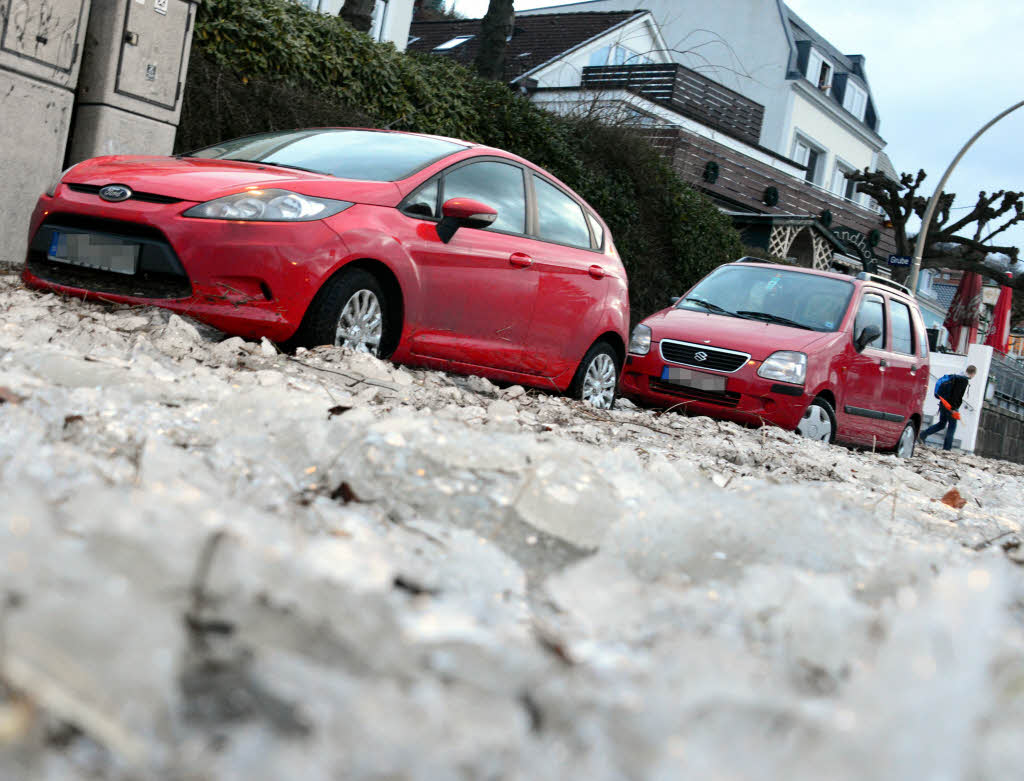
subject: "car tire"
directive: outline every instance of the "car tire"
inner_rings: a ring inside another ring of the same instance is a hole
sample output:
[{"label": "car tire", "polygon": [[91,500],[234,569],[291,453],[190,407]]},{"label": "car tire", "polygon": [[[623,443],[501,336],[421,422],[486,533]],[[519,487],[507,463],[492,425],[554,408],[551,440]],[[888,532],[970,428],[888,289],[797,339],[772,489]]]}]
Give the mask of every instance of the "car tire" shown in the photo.
[{"label": "car tire", "polygon": [[899,458],[911,458],[914,453],[917,440],[917,431],[913,421],[908,421],[902,432],[900,437],[893,449],[893,453]]},{"label": "car tire", "polygon": [[311,303],[303,326],[304,330],[302,341],[310,346],[325,345],[342,346],[382,358],[388,357],[393,349],[390,302],[376,277],[364,269],[352,269],[337,274],[326,283]]},{"label": "car tire", "polygon": [[600,341],[590,347],[580,364],[570,386],[569,395],[573,398],[598,409],[613,409],[615,400],[621,366],[619,355],[608,342]]},{"label": "car tire", "polygon": [[802,436],[833,444],[835,440],[837,423],[833,407],[824,399],[819,397],[814,399],[805,410],[796,428],[796,432]]}]

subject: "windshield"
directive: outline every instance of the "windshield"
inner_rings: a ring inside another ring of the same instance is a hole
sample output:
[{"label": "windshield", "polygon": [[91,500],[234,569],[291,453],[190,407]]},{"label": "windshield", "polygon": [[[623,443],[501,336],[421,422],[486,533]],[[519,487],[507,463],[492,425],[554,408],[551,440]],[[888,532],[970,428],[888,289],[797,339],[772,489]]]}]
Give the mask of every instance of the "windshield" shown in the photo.
[{"label": "windshield", "polygon": [[268,133],[236,139],[190,153],[186,157],[257,162],[333,175],[340,178],[368,181],[396,181],[407,177],[437,160],[467,148],[454,142],[405,134],[362,130],[320,129]]},{"label": "windshield", "polygon": [[820,331],[836,331],[839,327],[853,291],[853,283],[819,275],[764,267],[727,265],[717,269],[699,283],[677,303],[676,308],[730,315]]}]

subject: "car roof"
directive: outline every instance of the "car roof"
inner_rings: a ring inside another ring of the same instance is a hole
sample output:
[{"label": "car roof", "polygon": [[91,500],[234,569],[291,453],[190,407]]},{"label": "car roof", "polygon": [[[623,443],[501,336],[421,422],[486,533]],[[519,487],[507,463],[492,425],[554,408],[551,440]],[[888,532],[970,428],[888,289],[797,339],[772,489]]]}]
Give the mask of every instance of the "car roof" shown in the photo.
[{"label": "car roof", "polygon": [[841,273],[785,264],[773,263],[752,258],[750,259],[744,258],[725,265],[748,266],[753,265],[787,271],[816,275],[849,282],[860,287],[871,286],[890,294],[911,301],[915,301],[914,297],[910,295],[909,290],[902,290],[894,286],[900,283],[890,283],[884,279],[862,278]]}]

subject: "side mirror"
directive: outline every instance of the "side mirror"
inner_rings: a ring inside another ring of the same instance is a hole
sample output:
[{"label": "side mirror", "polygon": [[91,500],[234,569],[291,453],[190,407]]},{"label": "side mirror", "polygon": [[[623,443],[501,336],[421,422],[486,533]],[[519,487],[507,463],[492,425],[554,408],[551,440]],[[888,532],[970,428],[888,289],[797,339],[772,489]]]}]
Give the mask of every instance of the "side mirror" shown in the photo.
[{"label": "side mirror", "polygon": [[669,298],[669,306],[673,306],[679,301],[681,297],[679,296],[673,296]]},{"label": "side mirror", "polygon": [[882,333],[880,328],[876,325],[871,324],[864,327],[855,339],[855,349],[859,352],[863,351],[868,345],[880,337]]},{"label": "side mirror", "polygon": [[464,198],[454,198],[446,201],[442,206],[442,219],[437,226],[437,233],[442,242],[448,243],[460,227],[479,228],[486,228],[493,224],[498,215],[494,208],[475,200]]}]

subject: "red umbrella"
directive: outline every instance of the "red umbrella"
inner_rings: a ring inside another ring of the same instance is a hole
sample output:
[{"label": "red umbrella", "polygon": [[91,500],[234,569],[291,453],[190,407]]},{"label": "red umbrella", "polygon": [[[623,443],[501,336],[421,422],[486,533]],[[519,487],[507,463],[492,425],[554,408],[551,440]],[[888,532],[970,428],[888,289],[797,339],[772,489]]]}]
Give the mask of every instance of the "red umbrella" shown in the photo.
[{"label": "red umbrella", "polygon": [[949,333],[951,347],[955,350],[959,349],[961,337],[961,331],[963,327],[973,328],[977,326],[982,298],[982,278],[977,272],[963,272],[963,274],[948,310],[946,319],[943,324]]},{"label": "red umbrella", "polygon": [[998,352],[1006,354],[1009,332],[1009,323],[1012,307],[1012,288],[1004,285],[1000,290],[1000,294],[993,313],[992,326],[984,344],[991,346]]}]

